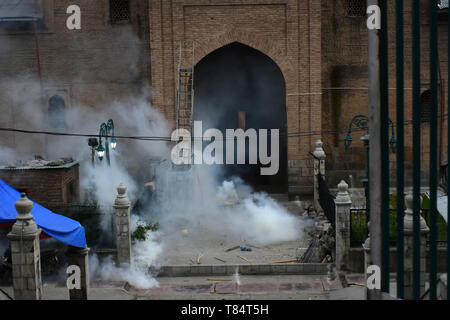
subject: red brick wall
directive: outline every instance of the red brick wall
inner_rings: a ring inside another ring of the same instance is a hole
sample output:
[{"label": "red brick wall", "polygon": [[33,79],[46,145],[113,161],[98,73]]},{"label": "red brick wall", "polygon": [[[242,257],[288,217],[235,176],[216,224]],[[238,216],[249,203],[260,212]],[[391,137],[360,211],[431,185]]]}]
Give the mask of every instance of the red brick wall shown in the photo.
[{"label": "red brick wall", "polygon": [[[169,1],[149,0],[150,22],[150,40],[152,71],[153,104],[160,110],[174,123],[176,119],[176,85],[179,44],[181,40],[185,48],[191,48],[195,42],[195,64],[212,51],[236,41],[254,48],[269,56],[281,69],[286,82],[286,102],[288,125],[288,132],[321,132],[322,112],[320,95],[311,95],[310,92],[321,92],[322,85],[321,76],[321,1],[272,0],[214,1],[190,0],[182,1]],[[322,136],[318,133],[313,136],[288,138],[289,186],[312,185],[312,162],[308,153],[313,150],[315,140]]]},{"label": "red brick wall", "polygon": [[[339,130],[340,134],[323,134],[324,148],[327,154],[327,167],[334,171],[351,171],[360,170],[364,175],[365,161],[365,149],[359,139],[362,134],[354,131],[352,147],[348,151],[344,150],[344,138],[350,121],[356,114],[368,114],[368,75],[367,71],[368,39],[368,34],[365,17],[352,18],[346,16],[346,0],[337,0],[333,1],[322,1],[322,65],[323,100],[322,125],[323,130]],[[411,1],[404,1],[405,77],[405,120],[412,120],[412,32]],[[389,97],[390,117],[395,123],[396,119],[396,64],[395,1],[388,1],[389,49]],[[427,8],[423,5],[421,19],[421,59],[422,63],[421,78],[423,91],[430,87],[429,72],[429,19]],[[444,21],[440,20],[439,25],[439,56],[446,97],[448,78],[448,41],[447,26]],[[429,152],[429,138],[427,125],[423,125],[422,139],[422,169],[424,173],[423,178],[427,179]],[[405,124],[405,140],[406,152],[405,164],[407,168],[412,168],[412,124]],[[443,120],[442,160],[447,160],[447,138],[445,133],[447,129],[447,118]],[[395,178],[395,155],[391,155],[391,176]],[[445,98],[443,114],[447,113],[447,102]],[[348,173],[340,177],[348,180]],[[407,181],[411,177],[407,173]]]},{"label": "red brick wall", "polygon": [[[38,79],[38,72],[34,34],[30,32],[18,34],[10,34],[0,33],[0,115],[0,126],[33,129],[46,129],[47,121],[48,98],[56,92],[62,92],[68,109],[77,106],[96,108],[108,106],[115,101],[138,95],[143,86],[151,80],[150,71],[150,58],[148,4],[147,0],[130,0],[131,15],[130,24],[113,25],[109,21],[109,0],[43,0],[47,7],[46,18],[50,27],[47,31],[40,30],[37,37],[39,46],[44,101],[40,100],[41,90]],[[20,159],[22,155],[37,154],[49,159],[65,156],[78,156],[74,154],[51,154],[52,143],[58,138],[7,133],[1,132],[0,137],[0,145],[14,149]],[[66,12],[68,5],[79,4],[81,11],[81,30],[67,30],[66,21],[69,16]],[[36,111],[32,116],[24,112],[25,106]],[[72,127],[69,120],[67,131],[79,131],[78,127]],[[46,153],[45,144],[49,146]]]},{"label": "red brick wall", "polygon": [[[346,17],[346,0],[136,0],[131,1],[131,25],[120,26],[110,25],[108,0],[77,0],[82,12],[82,31],[70,31],[66,29],[66,7],[74,2],[67,0],[45,0],[50,16],[45,17],[50,30],[38,34],[44,91],[54,88],[66,90],[72,105],[78,104],[94,108],[125,95],[137,95],[143,81],[149,80],[153,88],[153,104],[175,123],[176,73],[179,41],[183,41],[186,47],[195,40],[195,62],[224,45],[237,41],[259,50],[270,57],[281,69],[286,81],[286,99],[288,132],[318,133],[288,138],[289,186],[312,186],[312,162],[308,154],[314,147],[315,140],[322,137],[327,155],[327,166],[330,170],[347,172],[355,169],[363,172],[365,165],[365,151],[357,133],[353,137],[354,142],[350,151],[344,151],[343,140],[347,126],[355,114],[367,114],[368,97],[367,50],[367,31],[365,18]],[[30,118],[20,110],[22,101],[9,98],[17,77],[36,76],[36,60],[33,34],[22,34],[8,36],[0,34],[0,127],[30,128]],[[0,133],[1,144],[23,153],[43,154],[44,138]],[[411,3],[405,1],[405,88],[412,88]],[[394,3],[389,0],[389,53],[390,87],[395,89],[395,18]],[[422,14],[422,87],[429,87],[427,10]],[[444,85],[447,91],[448,50],[446,24],[439,23],[439,53]],[[124,28],[130,28],[140,39],[138,56],[129,55],[129,41],[121,36]],[[39,105],[40,89],[34,82],[20,87],[20,91],[27,92],[28,104]],[[411,126],[406,126],[406,166],[412,166]],[[411,119],[411,89],[405,91],[405,119]],[[446,119],[443,126],[442,160],[447,160]],[[422,145],[424,170],[428,159],[426,127]],[[395,90],[390,90],[391,119],[395,121]],[[340,131],[340,134],[325,134],[320,131]],[[32,118],[37,119],[40,115],[37,111]]]},{"label": "red brick wall", "polygon": [[[53,205],[68,204],[71,202],[75,203],[79,201],[79,165],[77,164],[69,168],[24,170],[16,170],[0,169],[0,178],[14,188],[22,192],[26,192],[27,196],[34,201],[42,205]],[[69,186],[71,183],[73,187],[73,194],[70,194]]]}]

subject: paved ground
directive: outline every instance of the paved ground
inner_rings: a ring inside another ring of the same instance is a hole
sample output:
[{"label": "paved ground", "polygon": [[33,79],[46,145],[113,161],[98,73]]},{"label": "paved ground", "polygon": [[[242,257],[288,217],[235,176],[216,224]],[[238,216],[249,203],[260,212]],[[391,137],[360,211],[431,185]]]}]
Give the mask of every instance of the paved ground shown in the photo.
[{"label": "paved ground", "polygon": [[[200,255],[200,263],[208,265],[237,264],[247,263],[258,264],[263,264],[286,260],[292,260],[304,252],[308,246],[310,239],[306,232],[296,240],[263,246],[246,242],[245,239],[236,239],[228,237],[223,234],[212,233],[206,229],[189,230],[185,233],[180,229],[178,234],[171,234],[161,239],[164,244],[164,250],[157,258],[155,262],[159,265],[196,265]],[[238,246],[245,246],[252,251],[241,251],[239,248],[228,252],[225,250]]]},{"label": "paved ground", "polygon": [[[144,290],[135,289],[124,283],[106,284],[102,285],[96,284],[91,288],[89,298],[93,300],[130,300],[134,299],[153,300],[244,300],[260,299],[264,300],[268,299],[275,300],[355,300],[364,299],[364,288],[359,286],[352,286],[348,288],[342,288],[339,281],[329,283],[325,276],[287,276],[239,276],[239,286],[235,277],[219,277],[230,281],[211,281],[210,277],[170,277],[157,278],[159,286],[152,289]],[[68,292],[65,287],[52,283],[45,283],[43,290],[44,300],[68,300]],[[12,296],[12,287],[7,287],[0,288]]]},{"label": "paved ground", "polygon": [[[277,244],[265,246],[257,246],[250,244],[246,244],[239,241],[228,239],[224,236],[210,237],[192,237],[188,236],[181,239],[173,239],[167,246],[170,248],[166,250],[158,257],[158,262],[164,265],[197,265],[198,257],[201,264],[211,265],[234,264],[250,263],[257,264],[262,264],[286,260],[294,260],[307,246],[307,241],[299,239],[295,241],[285,242]],[[244,245],[252,251],[242,251],[238,249],[226,252],[227,249]]]}]

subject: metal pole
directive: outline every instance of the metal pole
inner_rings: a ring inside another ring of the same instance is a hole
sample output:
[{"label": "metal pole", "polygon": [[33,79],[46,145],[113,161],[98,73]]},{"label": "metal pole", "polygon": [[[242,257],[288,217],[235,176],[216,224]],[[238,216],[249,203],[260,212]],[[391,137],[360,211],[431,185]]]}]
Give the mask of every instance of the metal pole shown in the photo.
[{"label": "metal pole", "polygon": [[366,150],[366,180],[367,178],[366,186],[367,184],[366,191],[366,217],[368,223],[370,220],[370,203],[369,199],[370,191],[369,177],[370,173],[370,150],[369,141],[367,141]]},{"label": "metal pole", "polygon": [[105,150],[107,162],[108,167],[112,166],[111,165],[110,159],[109,146],[108,132],[107,131],[105,138]]},{"label": "metal pole", "polygon": [[397,298],[404,299],[404,210],[405,203],[404,190],[404,90],[404,29],[403,6],[403,0],[396,0],[396,22],[397,26],[396,31],[396,44],[397,90],[397,148],[397,221]]},{"label": "metal pole", "polygon": [[95,148],[93,147],[91,147],[91,161],[92,167],[95,167]]},{"label": "metal pole", "polygon": [[[382,231],[381,226],[381,140],[380,132],[381,128],[380,110],[381,106],[380,93],[380,62],[379,58],[380,42],[380,35],[378,29],[368,30],[368,58],[369,90],[369,131],[370,139],[369,143],[370,153],[370,163],[371,163],[369,180],[370,188],[369,201],[370,199],[371,218],[370,228],[371,240],[371,260],[373,264],[381,267],[382,263],[381,258],[382,249],[381,246],[382,242],[381,235]],[[381,300],[381,291],[377,289],[368,290],[367,298],[371,300]],[[368,0],[366,5],[379,5],[379,0]]]},{"label": "metal pole", "polygon": [[389,200],[389,188],[390,184],[389,163],[389,125],[390,121],[389,116],[389,90],[388,82],[389,78],[388,71],[388,33],[387,10],[387,0],[380,0],[381,18],[380,47],[380,86],[381,94],[380,123],[381,129],[379,133],[381,141],[381,180],[382,192],[381,199],[382,249],[382,264],[381,271],[382,279],[381,283],[382,291],[388,293],[390,292],[390,279],[389,275],[390,269],[390,260],[389,217],[390,213]]},{"label": "metal pole", "polygon": [[[33,23],[34,34],[35,50],[37,67],[38,77],[39,77],[40,95],[39,100],[41,105],[41,109],[45,108],[44,107],[44,93],[42,81],[42,74],[40,56],[39,42],[37,32],[37,20],[38,19],[34,18]],[[43,140],[44,138],[44,149],[46,158],[50,157],[49,156],[48,147],[48,139],[47,135],[44,135]]]},{"label": "metal pole", "polygon": [[421,144],[420,111],[421,69],[420,62],[421,52],[420,29],[420,20],[421,12],[420,0],[413,0],[412,17],[412,37],[413,43],[412,47],[413,65],[413,232],[414,236],[413,245],[413,263],[414,267],[413,280],[413,293],[414,299],[420,299],[420,230],[421,196],[420,192],[421,180]]},{"label": "metal pole", "polygon": [[438,5],[437,0],[430,0],[430,70],[431,86],[432,100],[430,120],[430,205],[430,277],[430,300],[436,300],[437,296],[437,184],[437,164],[438,160],[437,156],[438,144],[437,146],[438,133],[437,129],[438,105],[438,73],[437,69],[438,51],[438,40],[437,13]]},{"label": "metal pole", "polygon": [[[447,264],[446,272],[447,270],[447,280],[450,278],[450,247],[448,243],[450,243],[450,223],[447,223],[447,261],[446,266]],[[450,117],[448,117],[447,120],[447,161],[449,160],[450,150]],[[448,68],[448,75],[447,82],[448,88],[447,94],[450,94],[450,68]],[[448,20],[447,41],[450,36],[450,14],[448,14]],[[450,287],[447,282],[447,297],[448,301],[450,298]],[[450,201],[447,201],[447,218],[450,211]],[[450,171],[447,165],[447,181],[450,181]],[[448,110],[450,110],[450,99],[447,99],[448,105]],[[448,54],[448,61],[450,61],[450,50],[447,50]]]}]

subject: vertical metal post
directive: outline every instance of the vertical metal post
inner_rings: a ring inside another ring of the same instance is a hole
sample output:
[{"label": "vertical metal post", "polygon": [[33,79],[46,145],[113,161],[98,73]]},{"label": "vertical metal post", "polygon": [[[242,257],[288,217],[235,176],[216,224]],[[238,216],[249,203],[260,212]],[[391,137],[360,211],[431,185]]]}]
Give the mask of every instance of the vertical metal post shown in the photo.
[{"label": "vertical metal post", "polygon": [[[35,45],[36,62],[37,66],[38,78],[39,76],[40,95],[39,99],[41,106],[42,109],[44,109],[44,93],[42,79],[42,73],[40,55],[39,41],[37,31],[38,27],[37,26],[37,18],[33,18],[34,39]],[[46,158],[49,158],[48,143],[48,136],[46,135],[45,134],[43,138],[44,142],[44,150]]]},{"label": "vertical metal post", "polygon": [[437,221],[437,153],[438,147],[437,143],[438,135],[437,128],[438,106],[438,74],[437,69],[438,51],[437,14],[437,0],[430,0],[430,70],[431,92],[432,95],[431,100],[430,125],[430,210],[430,300],[436,300],[437,294]]},{"label": "vertical metal post", "polygon": [[397,101],[396,111],[397,123],[397,205],[397,296],[400,300],[404,298],[404,213],[404,205],[405,201],[404,196],[404,29],[403,6],[403,0],[396,0],[396,53]]},{"label": "vertical metal post", "polygon": [[96,152],[94,147],[91,147],[91,163],[93,168],[95,168],[95,152]]},{"label": "vertical metal post", "polygon": [[110,156],[109,148],[109,144],[108,131],[106,131],[105,142],[105,151],[107,162],[108,167],[112,166],[111,165]]},{"label": "vertical metal post", "polygon": [[420,56],[421,52],[420,33],[420,0],[413,0],[412,17],[412,37],[413,81],[413,232],[414,236],[413,251],[413,262],[414,266],[413,285],[413,295],[414,299],[420,299],[420,226],[421,196],[420,192],[421,178],[421,165],[420,158],[421,154],[420,101],[421,75]]},{"label": "vertical metal post", "polygon": [[[371,218],[370,227],[371,241],[370,260],[374,265],[381,266],[381,208],[379,204],[381,203],[381,138],[379,133],[381,129],[380,122],[380,107],[381,103],[380,98],[380,67],[379,52],[380,46],[379,31],[375,29],[368,31],[368,57],[369,89],[369,130],[370,138],[369,145],[370,151],[370,163],[371,163],[369,180],[370,186],[370,196]],[[368,290],[367,298],[371,300],[381,300],[381,290],[373,289],[375,290]],[[368,0],[367,3],[368,6],[380,4],[378,0]]]},{"label": "vertical metal post", "polygon": [[[450,243],[450,223],[447,223],[447,299],[450,299],[450,287],[448,284],[450,277],[450,248],[448,244]],[[447,139],[447,159],[449,159],[450,151],[450,117],[447,117],[447,124],[448,128]],[[450,93],[450,68],[448,68],[448,76],[447,80],[448,90],[448,96]],[[448,14],[448,28],[447,33],[449,39],[450,36],[450,14]],[[447,201],[447,215],[449,215],[450,209],[450,201]],[[447,181],[450,181],[450,171],[447,167]],[[448,54],[448,61],[450,61],[450,50],[447,50]],[[450,99],[446,99],[448,100],[448,110],[450,110]]]},{"label": "vertical metal post", "polygon": [[370,189],[369,181],[370,171],[370,150],[369,141],[364,141],[364,143],[366,150],[366,174],[365,183],[364,187],[365,187],[366,207],[366,221],[369,222],[370,220],[370,203],[369,199]]},{"label": "vertical metal post", "polygon": [[179,58],[177,74],[177,118],[176,129],[180,129],[180,116],[181,118],[180,109],[180,98],[181,84],[180,80],[181,74],[180,76],[181,69],[182,49],[182,42],[180,39],[179,44]]},{"label": "vertical metal post", "polygon": [[389,239],[389,181],[390,177],[389,172],[389,104],[388,67],[388,33],[387,10],[387,0],[380,0],[381,18],[380,47],[380,77],[381,101],[380,116],[381,126],[380,130],[381,156],[381,182],[382,190],[381,199],[382,249],[382,266],[381,270],[382,276],[381,287],[383,292],[390,293],[389,282],[390,260]]}]

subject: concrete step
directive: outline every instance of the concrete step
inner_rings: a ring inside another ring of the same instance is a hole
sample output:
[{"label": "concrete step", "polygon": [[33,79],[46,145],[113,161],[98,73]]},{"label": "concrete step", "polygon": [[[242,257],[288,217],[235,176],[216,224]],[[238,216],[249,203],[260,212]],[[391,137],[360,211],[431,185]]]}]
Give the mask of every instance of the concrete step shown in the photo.
[{"label": "concrete step", "polygon": [[324,263],[312,263],[308,264],[296,263],[291,264],[240,264],[218,265],[184,265],[162,266],[157,269],[153,267],[148,270],[152,273],[157,273],[157,277],[174,277],[197,276],[209,276],[213,275],[220,276],[231,276],[235,274],[237,270],[240,275],[326,275],[328,271],[328,264]]}]

